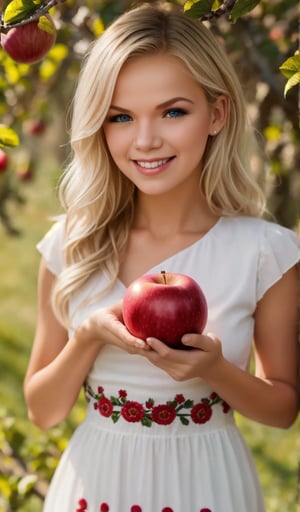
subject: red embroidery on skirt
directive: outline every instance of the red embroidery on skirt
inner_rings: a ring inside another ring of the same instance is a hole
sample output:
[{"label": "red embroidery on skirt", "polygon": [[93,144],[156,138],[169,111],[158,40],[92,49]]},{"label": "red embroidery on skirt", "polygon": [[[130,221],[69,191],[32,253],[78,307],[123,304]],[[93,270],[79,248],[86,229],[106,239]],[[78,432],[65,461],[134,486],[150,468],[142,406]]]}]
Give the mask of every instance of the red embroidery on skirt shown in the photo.
[{"label": "red embroidery on skirt", "polygon": [[[78,500],[78,503],[76,511],[77,512],[88,512],[88,505],[87,501],[83,498],[82,498]],[[101,503],[100,505],[99,512],[109,512],[110,509],[108,504],[106,503]],[[141,507],[138,505],[132,505],[130,509],[130,512],[143,512]],[[165,507],[160,511],[163,512],[174,512],[173,508],[169,507]],[[211,509],[207,508],[202,508],[198,511],[201,512],[212,512]]]},{"label": "red embroidery on skirt", "polygon": [[94,399],[94,408],[103,416],[111,419],[115,423],[119,420],[121,416],[128,422],[134,423],[139,422],[144,426],[150,427],[153,422],[160,425],[170,425],[177,417],[185,427],[191,422],[198,424],[202,424],[209,421],[213,413],[213,406],[219,403],[222,405],[224,415],[230,410],[230,406],[224,401],[214,392],[208,397],[202,398],[201,401],[195,404],[193,400],[187,399],[181,394],[177,394],[174,399],[164,404],[155,405],[154,398],[148,398],[144,404],[127,399],[127,394],[126,390],[119,390],[118,397],[112,396],[109,399],[104,393],[104,387],[99,387],[96,394],[90,386],[86,383],[85,388],[87,400]]}]

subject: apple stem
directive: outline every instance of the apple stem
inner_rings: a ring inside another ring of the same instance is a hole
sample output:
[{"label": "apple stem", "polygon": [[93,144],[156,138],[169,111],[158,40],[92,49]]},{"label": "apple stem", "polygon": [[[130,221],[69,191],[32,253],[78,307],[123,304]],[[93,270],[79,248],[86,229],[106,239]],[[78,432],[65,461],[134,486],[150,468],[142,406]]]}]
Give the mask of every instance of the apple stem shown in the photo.
[{"label": "apple stem", "polygon": [[166,272],[165,270],[161,270],[161,274],[163,278],[164,283],[166,286],[167,282],[166,276]]}]

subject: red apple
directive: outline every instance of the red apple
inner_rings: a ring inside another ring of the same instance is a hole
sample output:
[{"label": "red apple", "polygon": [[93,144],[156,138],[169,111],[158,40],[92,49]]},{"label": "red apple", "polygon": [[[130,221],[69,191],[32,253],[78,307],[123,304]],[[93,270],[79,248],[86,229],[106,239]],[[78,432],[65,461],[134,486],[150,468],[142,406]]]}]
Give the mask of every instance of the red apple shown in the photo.
[{"label": "red apple", "polygon": [[18,26],[11,29],[6,33],[1,32],[1,44],[3,48],[11,58],[17,62],[30,64],[40,61],[51,48],[55,42],[56,36],[56,28],[50,16],[46,15],[41,17],[39,20],[35,20],[24,25]]},{"label": "red apple", "polygon": [[46,125],[43,119],[29,119],[24,122],[23,127],[24,132],[28,134],[37,136],[41,135],[45,132],[46,126]]},{"label": "red apple", "polygon": [[123,300],[122,309],[124,322],[128,330],[135,336],[145,340],[149,337],[155,337],[174,348],[187,348],[181,342],[182,336],[187,333],[202,333],[207,321],[207,304],[205,296],[199,285],[190,277],[183,274],[169,273],[163,272],[156,274],[147,274],[137,279],[128,287]]},{"label": "red apple", "polygon": [[33,178],[33,173],[31,168],[30,168],[25,169],[24,167],[24,169],[16,171],[16,174],[19,180],[24,182],[31,181]]},{"label": "red apple", "polygon": [[8,158],[6,153],[1,148],[0,150],[0,173],[2,173],[6,170],[8,162]]}]

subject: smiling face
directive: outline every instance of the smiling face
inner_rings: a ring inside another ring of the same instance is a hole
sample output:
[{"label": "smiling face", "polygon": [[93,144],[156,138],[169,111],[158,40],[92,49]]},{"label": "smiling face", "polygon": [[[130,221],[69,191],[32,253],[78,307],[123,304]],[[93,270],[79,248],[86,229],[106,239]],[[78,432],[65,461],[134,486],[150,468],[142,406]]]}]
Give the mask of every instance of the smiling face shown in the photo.
[{"label": "smiling face", "polygon": [[208,137],[222,128],[225,116],[225,103],[221,96],[213,106],[209,104],[203,91],[184,64],[179,58],[165,54],[141,56],[128,61],[123,67],[118,77],[111,104],[104,126],[104,133],[111,156],[121,172],[133,182],[140,191],[146,194],[164,194],[177,187],[181,187],[185,185],[193,187],[198,186],[203,157]]}]

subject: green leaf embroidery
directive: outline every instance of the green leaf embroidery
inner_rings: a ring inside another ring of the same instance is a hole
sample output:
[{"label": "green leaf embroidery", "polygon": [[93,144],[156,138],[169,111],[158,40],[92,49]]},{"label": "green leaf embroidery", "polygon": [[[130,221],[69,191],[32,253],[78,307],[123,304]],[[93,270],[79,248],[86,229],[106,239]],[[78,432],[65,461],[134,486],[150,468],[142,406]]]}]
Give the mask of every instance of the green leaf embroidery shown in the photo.
[{"label": "green leaf embroidery", "polygon": [[189,425],[189,420],[184,416],[180,416],[180,420],[182,424],[186,426]]},{"label": "green leaf embroidery", "polygon": [[118,412],[113,412],[111,416],[111,418],[113,422],[114,423],[115,423],[119,420],[120,416],[120,413]]},{"label": "green leaf embroidery", "polygon": [[142,425],[147,427],[151,427],[152,423],[152,422],[151,418],[147,417],[148,416],[144,416],[141,421]]}]

